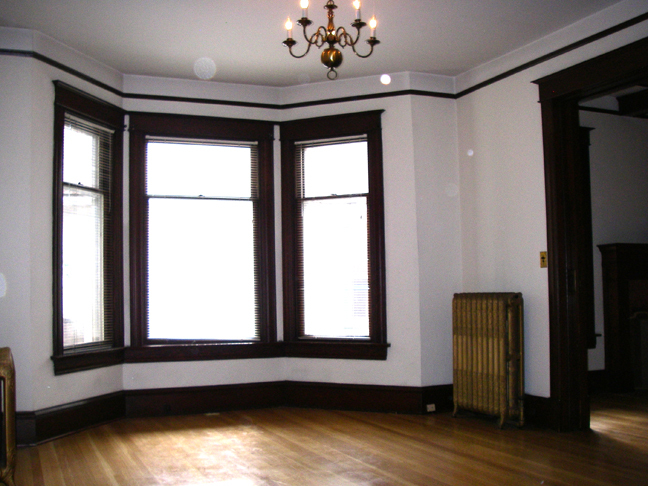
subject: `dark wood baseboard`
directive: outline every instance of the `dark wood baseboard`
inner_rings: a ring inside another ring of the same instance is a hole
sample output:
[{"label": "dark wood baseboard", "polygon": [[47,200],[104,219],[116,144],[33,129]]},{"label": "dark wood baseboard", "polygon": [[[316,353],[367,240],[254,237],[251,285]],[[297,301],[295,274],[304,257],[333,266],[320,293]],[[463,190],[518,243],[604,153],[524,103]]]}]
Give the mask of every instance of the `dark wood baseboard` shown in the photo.
[{"label": "dark wood baseboard", "polygon": [[590,395],[595,394],[605,393],[609,391],[609,386],[608,375],[606,370],[590,370],[588,373],[588,390]]},{"label": "dark wood baseboard", "polygon": [[277,407],[285,404],[285,382],[261,383],[209,386],[201,387],[173,388],[129,391],[125,391],[126,417],[139,417],[211,413],[230,410],[238,410]]},{"label": "dark wood baseboard", "polygon": [[544,428],[552,428],[552,403],[551,398],[534,396],[534,395],[525,394],[525,423]]},{"label": "dark wood baseboard", "polygon": [[446,387],[450,388],[450,398],[452,394],[452,385],[446,385],[438,387],[410,387],[367,385],[357,385],[301,382],[285,382],[285,405],[306,408],[336,409],[362,411],[419,414],[424,413],[426,403],[442,402],[438,397],[447,395]]},{"label": "dark wood baseboard", "polygon": [[20,412],[16,414],[16,432],[18,445],[31,445],[46,441],[53,438],[63,436],[99,424],[122,418],[125,416],[124,392],[117,392],[111,394],[100,396],[34,412]]},{"label": "dark wood baseboard", "polygon": [[446,385],[440,385],[424,387],[423,390],[423,411],[427,411],[426,406],[433,404],[436,412],[448,412],[453,410],[453,384],[448,384]]},{"label": "dark wood baseboard", "polygon": [[[120,418],[213,413],[224,411],[279,407],[284,406],[294,407],[416,414],[426,413],[428,404],[434,404],[437,413],[452,411],[452,385],[417,387],[341,384],[282,381],[278,382],[141,390],[128,390],[72,403],[35,412],[21,412],[17,414],[17,441],[20,446],[36,444]],[[549,399],[526,395],[526,414],[529,422],[542,426],[548,423]]]}]

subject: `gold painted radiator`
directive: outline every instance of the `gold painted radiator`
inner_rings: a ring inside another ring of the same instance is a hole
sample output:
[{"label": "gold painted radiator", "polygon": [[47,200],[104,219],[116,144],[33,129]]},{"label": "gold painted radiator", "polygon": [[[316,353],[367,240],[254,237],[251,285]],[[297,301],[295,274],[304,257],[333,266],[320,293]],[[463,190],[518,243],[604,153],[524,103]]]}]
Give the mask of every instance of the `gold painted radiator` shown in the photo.
[{"label": "gold painted radiator", "polygon": [[456,416],[459,409],[498,416],[500,429],[508,419],[516,419],[519,426],[524,424],[523,316],[523,299],[521,293],[460,293],[453,296],[453,393],[454,407],[453,416]]},{"label": "gold painted radiator", "polygon": [[9,348],[0,348],[0,395],[1,399],[0,406],[1,415],[0,432],[0,482],[8,486],[14,486],[14,476],[16,451],[15,408],[15,370],[12,356]]}]

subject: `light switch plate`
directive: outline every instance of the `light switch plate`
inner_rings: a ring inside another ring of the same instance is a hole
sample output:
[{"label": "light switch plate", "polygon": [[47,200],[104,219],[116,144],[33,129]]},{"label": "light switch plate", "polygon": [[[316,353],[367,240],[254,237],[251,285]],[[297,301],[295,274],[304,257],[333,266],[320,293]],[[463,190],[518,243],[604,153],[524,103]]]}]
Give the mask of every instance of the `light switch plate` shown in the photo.
[{"label": "light switch plate", "polygon": [[543,268],[547,268],[547,252],[545,251],[541,251],[540,254],[540,267]]}]

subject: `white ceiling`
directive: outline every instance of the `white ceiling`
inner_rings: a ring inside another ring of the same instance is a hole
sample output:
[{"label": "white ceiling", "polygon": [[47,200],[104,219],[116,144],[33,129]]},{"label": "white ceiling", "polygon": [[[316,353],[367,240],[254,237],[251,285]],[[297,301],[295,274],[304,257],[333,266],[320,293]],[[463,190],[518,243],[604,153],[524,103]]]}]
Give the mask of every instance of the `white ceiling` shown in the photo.
[{"label": "white ceiling", "polygon": [[[326,71],[319,61],[319,51],[311,52],[303,59],[293,59],[282,44],[286,34],[283,26],[289,14],[293,21],[302,15],[298,0],[0,0],[0,26],[26,28],[39,31],[84,53],[123,73],[178,78],[196,79],[192,66],[198,58],[208,57],[216,61],[217,71],[213,81],[274,86],[286,86],[326,80]],[[364,0],[362,4],[363,21],[375,14],[378,20],[377,37],[381,42],[369,59],[358,59],[348,48],[343,50],[344,61],[339,70],[339,79],[408,71],[455,76],[520,47],[614,4],[620,0]],[[337,0],[336,25],[348,27],[355,15],[350,0]],[[314,22],[309,31],[325,23],[324,0],[312,0],[308,15]],[[299,53],[306,43],[302,41],[294,48]],[[298,32],[295,28],[293,37],[299,42]]]}]

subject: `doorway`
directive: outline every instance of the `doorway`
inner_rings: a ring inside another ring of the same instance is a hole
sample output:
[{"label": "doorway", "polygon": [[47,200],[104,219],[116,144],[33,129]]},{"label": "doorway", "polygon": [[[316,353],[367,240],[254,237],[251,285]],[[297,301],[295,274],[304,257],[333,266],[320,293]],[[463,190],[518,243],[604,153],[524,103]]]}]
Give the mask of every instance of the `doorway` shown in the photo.
[{"label": "doorway", "polygon": [[562,431],[589,429],[588,365],[587,347],[592,312],[591,301],[584,290],[592,287],[592,260],[586,257],[591,254],[591,230],[588,238],[587,228],[591,228],[591,210],[587,209],[589,202],[589,182],[582,179],[583,152],[580,143],[579,102],[648,81],[648,38],[646,38],[536,81],[539,87],[542,114],[547,214],[547,231],[549,259],[550,377],[551,394],[550,403],[550,421],[553,427]]}]

